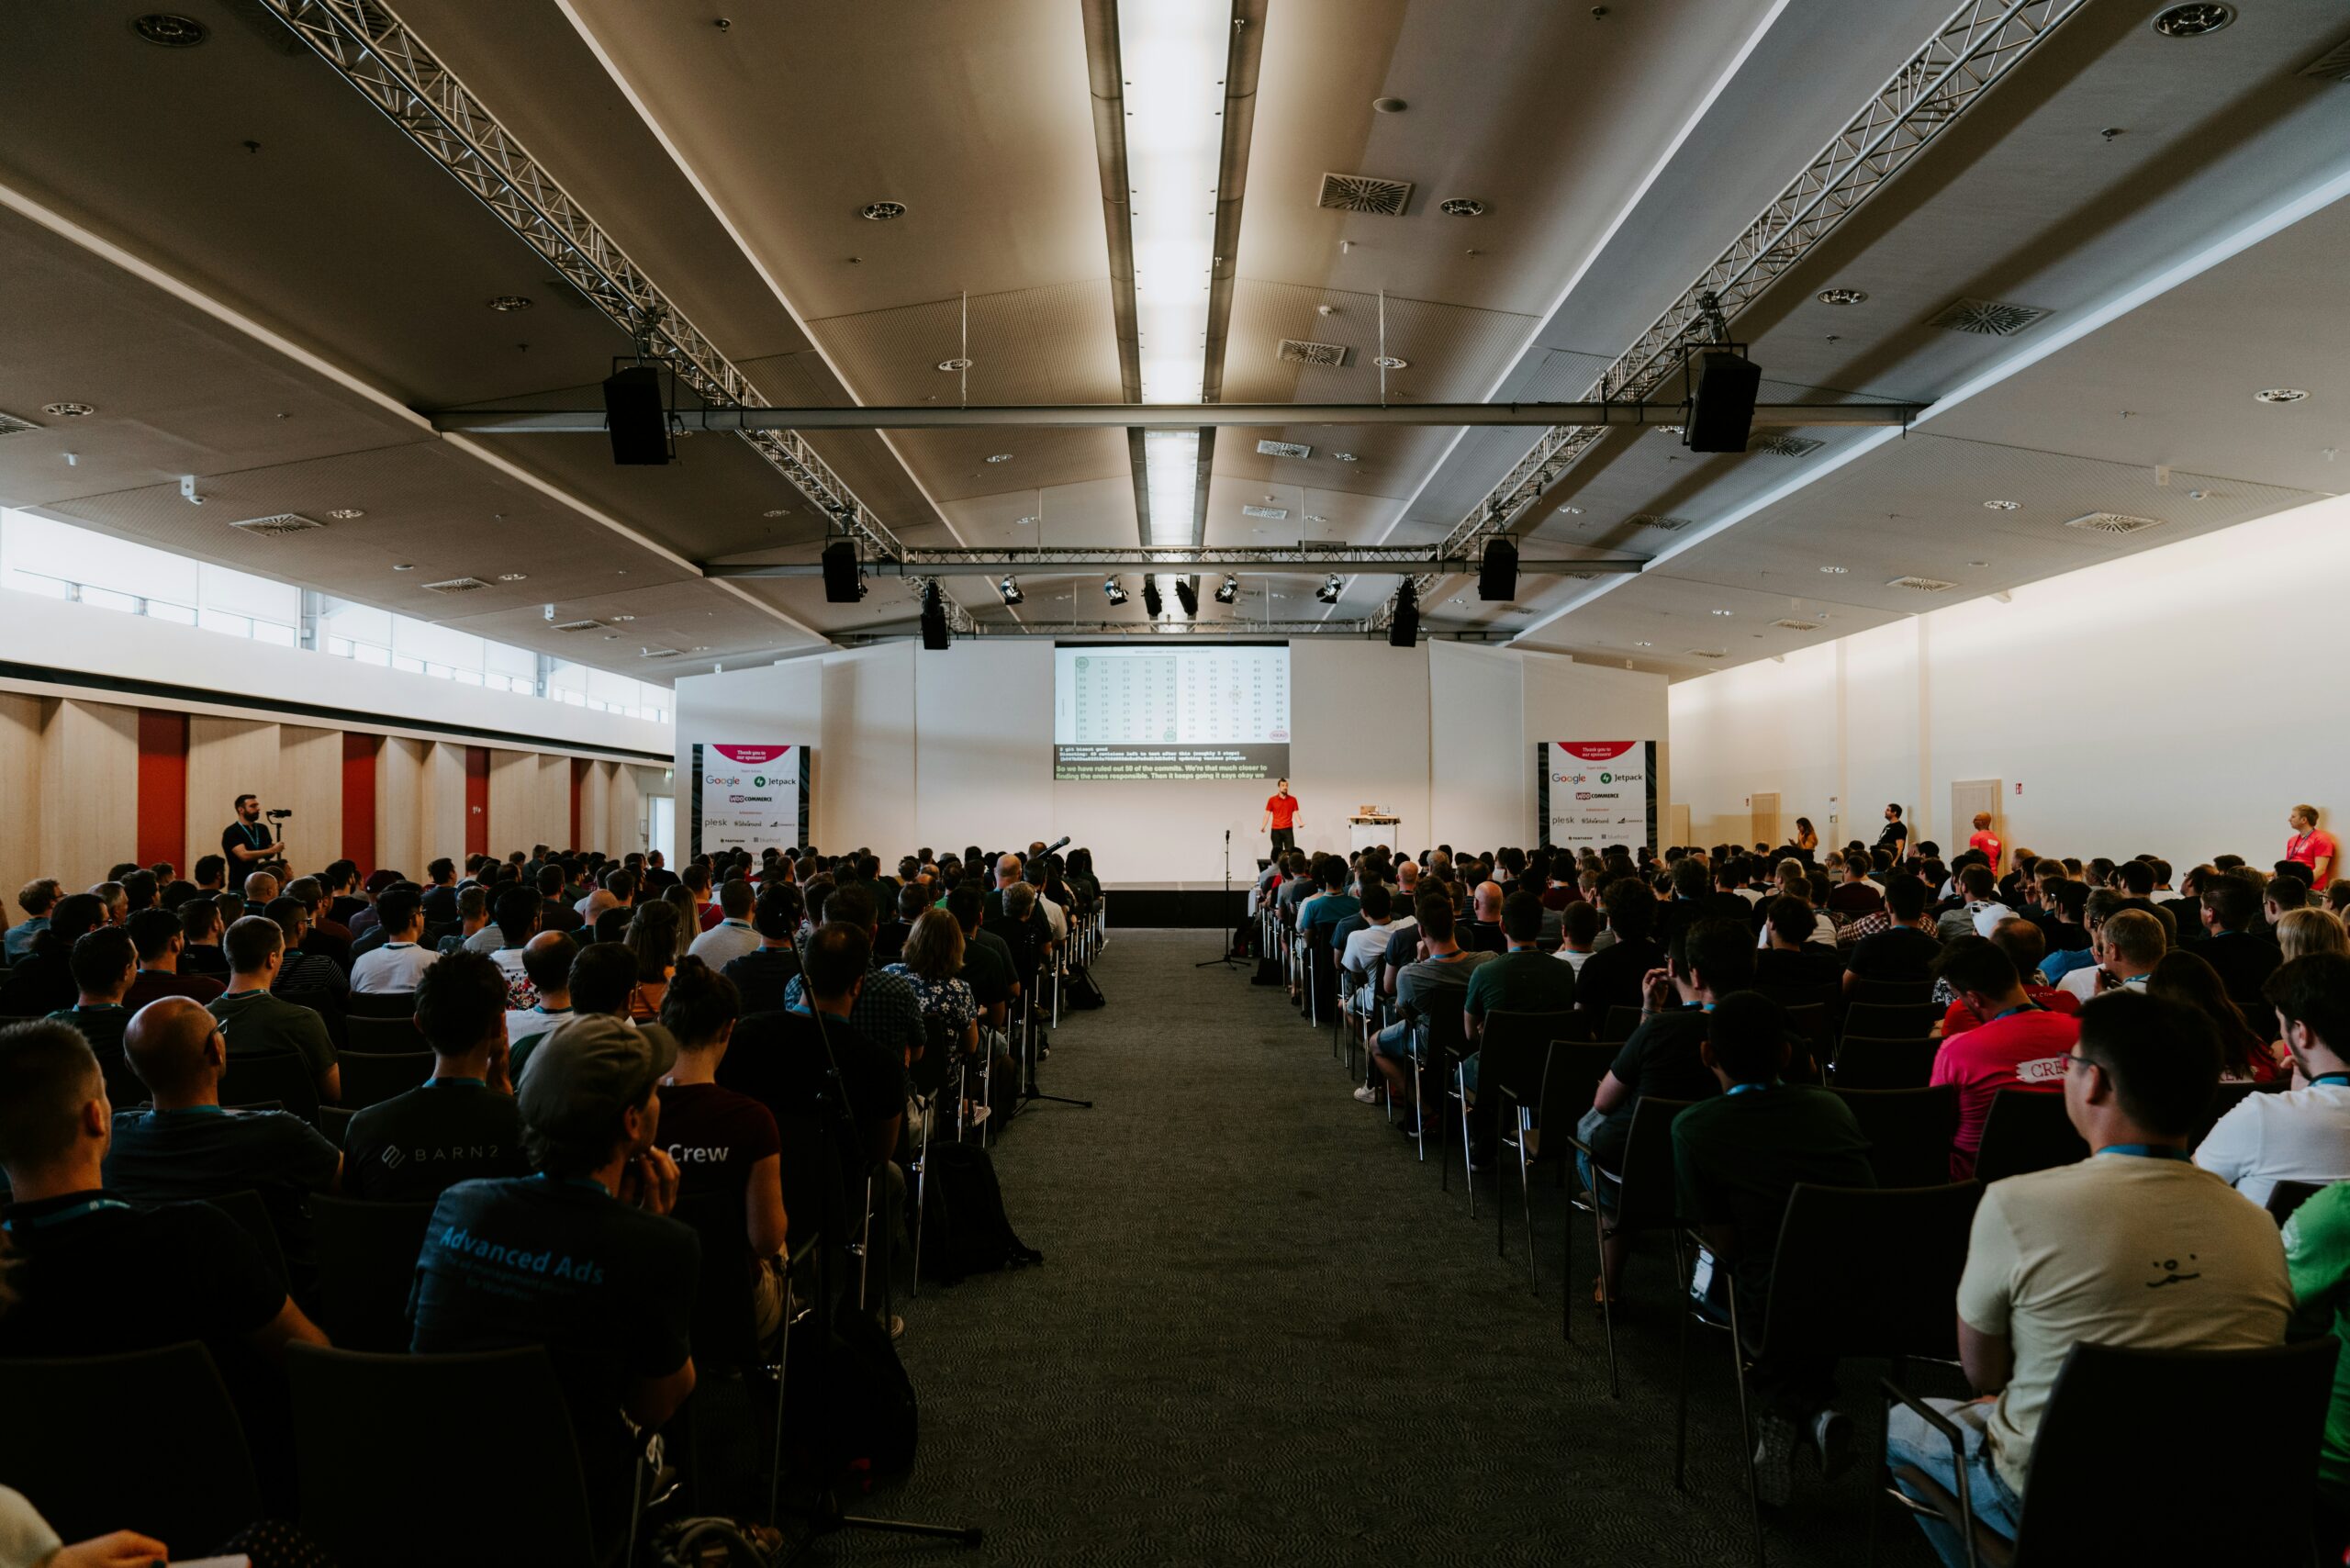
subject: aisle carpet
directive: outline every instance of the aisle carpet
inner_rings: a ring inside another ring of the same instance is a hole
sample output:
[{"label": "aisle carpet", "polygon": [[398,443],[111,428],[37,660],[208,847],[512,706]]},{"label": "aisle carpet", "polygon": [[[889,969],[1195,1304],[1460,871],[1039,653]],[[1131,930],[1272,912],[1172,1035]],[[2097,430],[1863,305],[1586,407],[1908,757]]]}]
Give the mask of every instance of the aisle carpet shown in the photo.
[{"label": "aisle carpet", "polygon": [[[1192,968],[1217,946],[1214,932],[1116,931],[1097,969],[1109,1007],[1067,1017],[1039,1073],[1044,1091],[1095,1100],[1092,1110],[1041,1103],[1013,1124],[995,1152],[1013,1222],[1049,1259],[1044,1269],[978,1278],[909,1303],[902,1352],[922,1400],[921,1453],[912,1476],[861,1504],[866,1510],[984,1527],[980,1550],[849,1533],[816,1548],[833,1562],[1027,1564],[1736,1563],[1752,1561],[1725,1346],[1711,1336],[1697,1342],[1688,1492],[1672,1488],[1673,1326],[1665,1299],[1668,1253],[1638,1257],[1619,1331],[1625,1397],[1611,1401],[1589,1279],[1595,1266],[1587,1230],[1578,1236],[1575,1342],[1561,1341],[1558,1194],[1537,1191],[1540,1294],[1529,1294],[1521,1250],[1498,1259],[1490,1207],[1470,1221],[1456,1171],[1449,1194],[1379,1112],[1354,1102],[1343,1069],[1277,989],[1251,987],[1245,970]],[[1865,1546],[1866,1466],[1828,1488],[1799,1465],[1797,1496],[1770,1533],[1772,1563],[1859,1563]],[[1914,1527],[1886,1512],[1880,1562],[1930,1563]],[[1857,1397],[1879,1369],[1853,1366],[1844,1381]]]}]

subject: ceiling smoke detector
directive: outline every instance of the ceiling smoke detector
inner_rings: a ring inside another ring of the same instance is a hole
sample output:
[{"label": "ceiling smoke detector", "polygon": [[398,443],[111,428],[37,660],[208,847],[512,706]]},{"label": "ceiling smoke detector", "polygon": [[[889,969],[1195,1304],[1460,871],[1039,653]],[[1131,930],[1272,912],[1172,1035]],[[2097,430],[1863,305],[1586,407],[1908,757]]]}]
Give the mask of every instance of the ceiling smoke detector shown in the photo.
[{"label": "ceiling smoke detector", "polygon": [[1374,176],[1325,173],[1315,203],[1319,207],[1358,213],[1398,217],[1404,212],[1413,186],[1412,183]]},{"label": "ceiling smoke detector", "polygon": [[1983,504],[1986,509],[2004,512],[2013,512],[2020,510],[2021,503],[2012,500],[2011,499],[1986,499]]},{"label": "ceiling smoke detector", "polygon": [[1450,198],[1440,203],[1440,210],[1447,215],[1463,218],[1472,218],[1482,216],[1485,209],[1482,201],[1471,198]]},{"label": "ceiling smoke detector", "polygon": [[1376,367],[1392,371],[1408,368],[1410,361],[1397,356],[1382,355],[1374,359],[1373,363]]},{"label": "ceiling smoke detector", "polygon": [[1276,359],[1281,362],[1337,368],[1346,364],[1351,350],[1346,346],[1303,340],[1283,339],[1279,341]]},{"label": "ceiling smoke detector", "polygon": [[2013,336],[2051,315],[2050,310],[2019,304],[1961,297],[1930,319],[1926,325],[1980,335]]},{"label": "ceiling smoke detector", "polygon": [[425,590],[445,595],[459,595],[487,588],[489,585],[477,577],[463,577],[422,585]]},{"label": "ceiling smoke detector", "polygon": [[1825,443],[1821,440],[1801,437],[1780,431],[1759,433],[1749,441],[1748,453],[1767,454],[1791,458],[1801,457],[1818,450]]},{"label": "ceiling smoke detector", "polygon": [[908,211],[904,204],[891,200],[883,200],[864,206],[860,210],[860,216],[867,220],[878,222],[893,220],[903,216]]},{"label": "ceiling smoke detector", "polygon": [[230,527],[251,534],[271,537],[278,537],[323,529],[324,523],[301,514],[282,513],[232,521]]},{"label": "ceiling smoke detector", "polygon": [[1821,291],[1817,297],[1820,303],[1834,306],[1850,306],[1863,302],[1869,297],[1863,290],[1847,287],[1836,287]]},{"label": "ceiling smoke detector", "polygon": [[61,401],[43,405],[43,411],[53,418],[69,419],[88,417],[96,411],[95,406],[81,402]]},{"label": "ceiling smoke detector", "polygon": [[2148,517],[2098,511],[2067,520],[2065,527],[2115,535],[2129,534],[2162,525],[2164,520]]},{"label": "ceiling smoke detector", "polygon": [[533,301],[528,297],[509,294],[493,297],[485,301],[487,308],[500,313],[511,313],[531,308]]},{"label": "ceiling smoke detector", "polygon": [[2254,395],[2256,401],[2271,405],[2291,404],[2305,399],[2309,395],[2305,389],[2284,387],[2277,387],[2261,390]]},{"label": "ceiling smoke detector", "polygon": [[182,49],[197,47],[206,41],[209,32],[203,24],[189,17],[173,13],[152,13],[138,17],[131,23],[132,30],[144,40],[162,47]]},{"label": "ceiling smoke detector", "polygon": [[2233,6],[2216,3],[2175,5],[2160,12],[2151,22],[2152,28],[2165,38],[2179,39],[2199,37],[2225,28],[2237,17]]},{"label": "ceiling smoke detector", "polygon": [[1255,444],[1258,454],[1286,458],[1310,458],[1314,448],[1307,444],[1272,440],[1260,440]]},{"label": "ceiling smoke detector", "polygon": [[351,508],[341,508],[329,510],[326,514],[328,518],[337,521],[353,521],[364,518],[366,514],[364,509]]}]

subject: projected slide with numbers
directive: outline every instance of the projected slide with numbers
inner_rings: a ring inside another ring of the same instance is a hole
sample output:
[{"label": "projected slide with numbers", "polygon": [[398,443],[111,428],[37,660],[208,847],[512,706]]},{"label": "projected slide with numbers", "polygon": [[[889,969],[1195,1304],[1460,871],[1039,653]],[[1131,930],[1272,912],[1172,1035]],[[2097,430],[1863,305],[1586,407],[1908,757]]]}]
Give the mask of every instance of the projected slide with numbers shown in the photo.
[{"label": "projected slide with numbers", "polygon": [[1162,643],[1149,647],[1059,644],[1056,647],[1054,762],[1057,780],[1274,779],[1288,771],[1290,730],[1289,650],[1285,644],[1204,644],[1170,647]]}]

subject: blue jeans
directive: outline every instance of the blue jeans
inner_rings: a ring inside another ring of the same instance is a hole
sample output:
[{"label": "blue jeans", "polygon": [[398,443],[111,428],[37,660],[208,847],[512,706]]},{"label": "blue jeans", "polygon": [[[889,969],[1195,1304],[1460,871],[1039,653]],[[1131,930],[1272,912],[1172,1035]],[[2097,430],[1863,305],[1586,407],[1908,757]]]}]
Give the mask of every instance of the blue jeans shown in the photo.
[{"label": "blue jeans", "polygon": [[[2012,1539],[2020,1517],[2021,1503],[1998,1474],[1988,1447],[1986,1426],[1990,1404],[1942,1399],[1923,1401],[1958,1427],[1964,1437],[1969,1498],[1976,1519]],[[1914,1466],[1956,1495],[1957,1483],[1951,1447],[1947,1438],[1906,1406],[1895,1405],[1888,1417],[1888,1453],[1892,1467]],[[1947,1568],[1965,1568],[1967,1551],[1958,1530],[1939,1518],[1919,1517],[1919,1524]]]}]

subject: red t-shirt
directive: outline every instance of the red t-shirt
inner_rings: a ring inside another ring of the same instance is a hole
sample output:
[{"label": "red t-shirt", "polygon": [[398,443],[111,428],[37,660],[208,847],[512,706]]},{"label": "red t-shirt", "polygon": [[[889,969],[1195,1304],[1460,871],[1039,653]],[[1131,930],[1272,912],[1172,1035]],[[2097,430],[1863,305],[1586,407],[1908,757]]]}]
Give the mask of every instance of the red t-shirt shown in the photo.
[{"label": "red t-shirt", "polygon": [[[2071,992],[2059,988],[2028,982],[2024,988],[2030,1000],[2042,1007],[2059,1014],[2075,1014],[2080,1011],[2080,1000]],[[1943,1038],[1947,1039],[1980,1025],[1980,1021],[1963,1001],[1953,1001],[1947,1010],[1943,1023]]]},{"label": "red t-shirt", "polygon": [[1292,829],[1299,804],[1294,797],[1285,792],[1270,798],[1265,808],[1271,814],[1273,830],[1287,830]]},{"label": "red t-shirt", "polygon": [[1952,1181],[1970,1180],[1993,1098],[2000,1090],[2013,1088],[2042,1092],[2062,1092],[2066,1058],[2078,1038],[2078,1018],[2043,1009],[2008,1014],[1945,1041],[1936,1057],[1930,1082],[1936,1086],[1951,1082],[1959,1086],[1959,1120],[1951,1158]]},{"label": "red t-shirt", "polygon": [[[2321,857],[2332,860],[2339,857],[2338,844],[2333,835],[2322,830],[2313,829],[2309,833],[2289,837],[2287,846],[2286,859],[2313,868]],[[2339,868],[2329,864],[2329,871],[2338,871]]]},{"label": "red t-shirt", "polygon": [[1990,867],[1994,871],[1998,869],[2003,847],[2002,842],[1993,831],[1986,830],[1975,833],[1970,836],[1968,843],[1970,847],[1984,852],[1988,857]]}]

